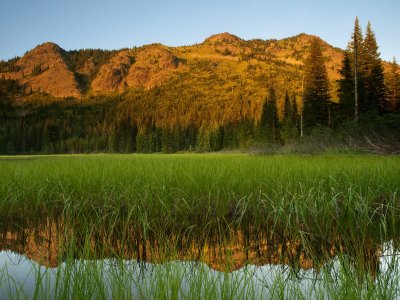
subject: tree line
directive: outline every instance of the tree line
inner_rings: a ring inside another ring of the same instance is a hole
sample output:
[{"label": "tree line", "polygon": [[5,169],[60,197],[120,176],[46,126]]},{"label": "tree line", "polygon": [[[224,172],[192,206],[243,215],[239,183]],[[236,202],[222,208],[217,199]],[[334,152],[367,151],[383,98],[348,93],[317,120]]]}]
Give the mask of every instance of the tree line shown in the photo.
[{"label": "tree line", "polygon": [[[400,81],[399,68],[395,59],[391,63],[386,75],[372,27],[368,22],[364,37],[357,18],[348,48],[344,54],[338,87],[339,102],[335,102],[331,99],[322,41],[316,38],[312,41],[308,56],[301,71],[301,91],[288,89],[282,94],[277,91],[280,87],[270,83],[259,115],[254,102],[245,99],[251,96],[251,91],[246,94],[232,86],[226,94],[234,100],[229,103],[212,99],[207,102],[194,102],[205,94],[199,89],[191,91],[179,77],[165,86],[147,91],[141,90],[116,96],[93,96],[90,101],[79,103],[67,100],[43,106],[32,106],[27,108],[28,113],[23,113],[6,98],[18,91],[17,82],[2,78],[0,82],[0,154],[32,153],[147,152],[208,151],[216,151],[260,144],[281,145],[300,140],[302,136],[310,134],[314,128],[321,127],[336,130],[347,122],[358,123],[373,116],[391,116],[399,113],[400,97]],[[71,53],[70,58],[78,69],[92,52]],[[211,89],[213,84],[223,86],[228,82],[212,73],[205,84]],[[203,62],[205,75],[215,66]],[[169,105],[158,100],[167,96],[171,98]],[[209,102],[219,108],[210,110]],[[266,77],[259,77],[260,85]],[[179,101],[183,96],[188,101]],[[283,103],[278,110],[278,101]],[[190,95],[183,94],[190,90]]]}]

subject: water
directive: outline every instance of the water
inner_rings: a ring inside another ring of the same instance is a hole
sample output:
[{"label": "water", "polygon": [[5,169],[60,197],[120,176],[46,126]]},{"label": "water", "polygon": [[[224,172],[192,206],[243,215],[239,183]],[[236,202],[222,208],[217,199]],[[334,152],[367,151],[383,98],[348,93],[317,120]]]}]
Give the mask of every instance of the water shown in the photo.
[{"label": "water", "polygon": [[[77,259],[62,263],[56,267],[47,267],[18,253],[10,251],[0,251],[0,299],[34,298],[36,296],[53,299],[59,296],[67,286],[67,293],[72,297],[73,289],[68,290],[72,286],[79,287],[79,283],[83,288],[86,283],[93,282],[104,290],[107,298],[111,298],[117,293],[114,289],[121,287],[135,299],[142,297],[151,298],[156,290],[175,290],[179,298],[184,299],[194,292],[199,293],[218,295],[222,297],[227,293],[238,299],[244,298],[248,295],[258,298],[268,298],[282,292],[286,295],[300,294],[310,298],[317,298],[327,290],[327,279],[330,283],[330,288],[341,285],[343,271],[339,257],[335,257],[318,269],[297,269],[283,264],[256,266],[250,264],[231,272],[221,272],[211,268],[205,262],[185,261],[175,260],[159,264],[133,260],[109,259],[91,260]],[[383,244],[383,251],[379,258],[379,273],[374,279],[377,284],[384,279],[390,285],[397,284],[396,278],[392,278],[394,274],[400,274],[400,266],[398,259],[400,253],[395,251],[391,242]]]},{"label": "water", "polygon": [[260,297],[270,294],[268,287],[273,287],[274,282],[280,281],[285,282],[292,281],[300,285],[304,293],[310,293],[318,282],[315,278],[316,274],[313,270],[300,270],[295,276],[289,268],[282,265],[267,265],[258,267],[253,265],[248,265],[238,270],[228,273],[216,271],[204,263],[195,262],[173,261],[163,264],[156,264],[133,261],[98,260],[100,261],[77,260],[72,264],[61,263],[57,268],[48,268],[19,254],[3,250],[0,254],[0,272],[1,276],[0,295],[2,299],[9,298],[14,299],[21,295],[30,299],[34,297],[38,290],[43,294],[55,299],[57,280],[64,280],[67,272],[71,272],[69,280],[74,282],[74,278],[86,270],[96,270],[97,275],[101,274],[101,278],[109,295],[111,296],[114,277],[122,277],[121,272],[128,279],[131,285],[131,295],[135,298],[139,298],[143,294],[151,294],[152,289],[158,285],[165,284],[168,278],[180,282],[178,287],[181,297],[190,293],[190,289],[200,278],[203,283],[214,283],[209,285],[220,290],[228,285],[233,285],[228,289],[240,291],[237,296],[249,294],[248,288],[254,290],[254,294]]},{"label": "water", "polygon": [[[222,298],[226,299],[273,298],[329,298],[337,293],[338,297],[359,298],[359,293],[368,298],[371,287],[374,296],[393,299],[399,296],[399,244],[392,241],[382,242],[372,236],[359,241],[334,237],[330,240],[307,240],[295,235],[290,237],[278,232],[231,230],[223,235],[215,234],[172,233],[155,237],[150,235],[146,239],[135,231],[103,233],[97,226],[92,230],[81,231],[75,228],[67,228],[61,223],[50,219],[44,225],[33,227],[6,227],[0,235],[0,299],[57,299],[61,298],[78,299],[142,298],[149,299],[167,298],[180,299]],[[358,293],[347,295],[347,289],[354,289]]]}]

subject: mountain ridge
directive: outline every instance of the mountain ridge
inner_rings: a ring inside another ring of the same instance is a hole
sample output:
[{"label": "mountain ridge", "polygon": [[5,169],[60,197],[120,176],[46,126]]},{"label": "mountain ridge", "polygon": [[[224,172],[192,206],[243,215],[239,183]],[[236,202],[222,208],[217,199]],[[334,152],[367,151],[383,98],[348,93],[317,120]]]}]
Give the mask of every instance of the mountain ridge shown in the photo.
[{"label": "mountain ridge", "polygon": [[[258,73],[271,77],[271,66],[275,64],[286,64],[289,70],[294,67],[301,68],[305,58],[308,54],[308,49],[312,39],[319,37],[303,33],[295,36],[279,40],[274,39],[268,40],[255,39],[245,40],[228,32],[224,32],[207,37],[202,43],[188,46],[171,47],[160,44],[151,44],[136,48],[116,50],[100,63],[96,62],[96,57],[90,55],[82,61],[79,69],[71,63],[70,55],[71,51],[66,51],[56,44],[49,42],[39,45],[29,51],[15,63],[17,71],[7,72],[0,69],[0,77],[17,80],[24,92],[43,92],[58,98],[71,97],[79,99],[88,95],[107,93],[122,93],[135,88],[151,89],[164,84],[174,78],[182,76],[188,72],[198,73],[197,66],[198,61],[207,61],[213,64],[225,64],[229,70],[222,70],[220,75],[226,77],[231,73],[235,73],[240,77],[253,80],[243,73],[251,67],[259,68]],[[324,54],[327,58],[326,65],[333,92],[335,83],[339,76],[338,71],[341,66],[344,50],[334,47],[323,41],[325,50]],[[75,50],[78,54],[86,50]],[[109,50],[97,50],[105,52]]]}]

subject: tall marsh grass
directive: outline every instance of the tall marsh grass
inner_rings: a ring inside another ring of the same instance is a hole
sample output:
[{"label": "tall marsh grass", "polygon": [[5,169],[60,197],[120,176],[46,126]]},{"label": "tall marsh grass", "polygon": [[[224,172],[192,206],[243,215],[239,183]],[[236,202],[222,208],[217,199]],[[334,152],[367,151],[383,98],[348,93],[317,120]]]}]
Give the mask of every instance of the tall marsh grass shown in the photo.
[{"label": "tall marsh grass", "polygon": [[[201,155],[97,155],[75,156],[40,156],[0,159],[0,222],[25,221],[56,215],[70,216],[81,222],[112,222],[121,219],[134,222],[140,220],[140,227],[154,230],[171,228],[184,230],[195,227],[207,227],[210,223],[224,226],[244,224],[254,226],[276,226],[284,229],[313,233],[325,237],[347,229],[396,231],[400,183],[400,156],[341,155],[323,156],[259,156],[216,154]],[[375,227],[377,220],[386,222]]]},{"label": "tall marsh grass", "polygon": [[[76,259],[116,259],[120,263],[127,259],[157,263],[176,260],[207,261],[219,266],[219,270],[232,271],[240,253],[244,264],[282,263],[288,265],[295,275],[308,261],[325,285],[309,295],[302,290],[303,283],[294,284],[292,292],[296,297],[337,298],[357,296],[366,297],[378,295],[389,298],[399,289],[396,284],[384,289],[385,281],[393,277],[380,276],[380,258],[385,244],[390,243],[395,253],[399,249],[400,211],[400,156],[345,155],[295,156],[288,155],[260,156],[240,154],[222,154],[136,155],[92,155],[0,157],[0,248],[11,235],[21,246],[5,248],[23,252],[24,246],[40,238],[48,243],[48,248],[57,248],[58,261],[73,265]],[[193,299],[218,296],[225,299],[248,298],[246,292],[255,297],[269,295],[280,298],[287,296],[287,277],[277,276],[260,295],[250,284],[244,289],[234,290],[237,285],[231,278],[227,281],[207,280],[204,287],[199,279],[207,275],[200,272],[182,287],[182,281],[188,279],[171,266],[171,273],[166,274],[166,265],[156,278],[157,287],[150,285],[143,292],[143,298],[185,298]],[[89,266],[79,269],[83,272],[67,278],[84,278],[67,284],[84,299],[84,285],[93,286],[92,297],[107,298],[110,289],[100,275],[102,268]],[[127,273],[111,285],[123,299],[131,295],[124,287],[133,285]],[[330,260],[341,266],[340,280],[333,276],[321,277],[329,268]],[[62,299],[70,297],[70,290],[60,282]],[[93,288],[97,284],[104,294],[97,294]],[[398,270],[391,275],[398,277]]]}]

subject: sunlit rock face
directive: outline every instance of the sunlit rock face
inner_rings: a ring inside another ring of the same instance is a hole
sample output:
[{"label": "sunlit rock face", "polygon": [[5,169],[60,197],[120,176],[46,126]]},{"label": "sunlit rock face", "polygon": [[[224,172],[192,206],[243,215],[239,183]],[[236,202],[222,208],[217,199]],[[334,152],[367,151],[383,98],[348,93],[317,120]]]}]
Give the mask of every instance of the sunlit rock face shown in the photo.
[{"label": "sunlit rock face", "polygon": [[20,59],[15,63],[19,70],[20,71],[0,74],[6,78],[16,79],[25,91],[38,91],[50,94],[56,97],[71,97],[80,98],[82,95],[77,81],[74,74],[69,68],[62,49],[57,45],[53,43],[45,43],[40,45],[28,52]]},{"label": "sunlit rock face", "polygon": [[179,59],[172,54],[167,48],[160,45],[149,45],[140,50],[135,57],[135,63],[130,67],[129,72],[126,78],[127,85],[131,87],[137,87],[152,88],[161,84],[169,79],[172,71],[178,68],[179,64]]},{"label": "sunlit rock face", "polygon": [[128,87],[151,89],[161,84],[170,78],[172,74],[171,72],[175,70],[180,66],[179,59],[173,55],[171,51],[166,47],[159,45],[150,45],[141,48],[137,51],[130,50],[122,51],[117,54],[106,64],[102,66],[97,76],[92,83],[92,90],[96,92],[101,92],[105,91],[112,92],[124,92]]}]

